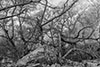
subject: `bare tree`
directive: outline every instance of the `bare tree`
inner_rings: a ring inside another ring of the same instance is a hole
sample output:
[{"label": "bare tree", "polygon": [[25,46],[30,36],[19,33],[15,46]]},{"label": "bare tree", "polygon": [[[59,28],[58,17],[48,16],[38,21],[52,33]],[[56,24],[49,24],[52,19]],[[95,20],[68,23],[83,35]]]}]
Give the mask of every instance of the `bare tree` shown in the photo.
[{"label": "bare tree", "polygon": [[[45,46],[47,47],[43,49],[49,49],[44,51],[46,55],[50,56],[48,55],[49,51],[47,51],[51,48],[55,50],[51,50],[50,50],[54,57],[56,57],[56,61],[54,62],[53,62],[52,58],[50,58],[50,62],[52,60],[53,63],[59,61],[58,63],[62,63],[61,59],[65,58],[70,55],[70,53],[76,50],[89,55],[92,56],[96,56],[94,57],[98,58],[98,56],[94,54],[92,51],[91,45],[88,46],[90,47],[86,50],[84,50],[87,45],[87,44],[92,44],[90,42],[99,44],[100,39],[98,30],[99,28],[99,6],[96,5],[95,7],[91,8],[87,11],[85,9],[80,12],[74,12],[74,9],[77,4],[78,0],[75,0],[71,1],[67,0],[63,5],[62,7],[54,7],[49,4],[48,0],[1,0],[0,3],[0,28],[2,32],[0,35],[1,39],[1,41],[0,45],[2,48],[0,48],[2,56],[5,57],[11,58],[12,60],[16,62],[20,59],[27,55],[32,51],[34,51],[37,47],[41,46]],[[82,43],[84,46],[84,48],[81,48]],[[63,49],[65,49],[65,53],[62,52],[64,52]],[[94,13],[94,8],[96,11]],[[92,14],[92,10],[93,12],[94,14]],[[95,16],[95,18],[93,17],[91,16]],[[68,45],[66,48],[66,44]],[[48,62],[47,59],[45,60]],[[92,54],[90,54],[91,52],[92,52]],[[49,57],[46,56],[46,57],[47,58]],[[5,50],[4,52],[2,51]],[[54,53],[52,52],[54,51]],[[74,53],[76,53],[75,51]],[[45,58],[45,56],[43,57]],[[89,49],[91,50],[88,50]]]}]

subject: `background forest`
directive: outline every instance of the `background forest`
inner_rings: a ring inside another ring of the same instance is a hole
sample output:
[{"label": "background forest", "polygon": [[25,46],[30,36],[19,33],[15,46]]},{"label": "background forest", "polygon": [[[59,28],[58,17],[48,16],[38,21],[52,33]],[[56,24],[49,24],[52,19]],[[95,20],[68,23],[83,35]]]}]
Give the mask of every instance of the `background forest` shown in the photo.
[{"label": "background forest", "polygon": [[98,0],[66,0],[63,2],[58,3],[58,5],[50,3],[50,0],[4,0],[0,0],[0,67],[100,67],[100,19],[100,1]]}]

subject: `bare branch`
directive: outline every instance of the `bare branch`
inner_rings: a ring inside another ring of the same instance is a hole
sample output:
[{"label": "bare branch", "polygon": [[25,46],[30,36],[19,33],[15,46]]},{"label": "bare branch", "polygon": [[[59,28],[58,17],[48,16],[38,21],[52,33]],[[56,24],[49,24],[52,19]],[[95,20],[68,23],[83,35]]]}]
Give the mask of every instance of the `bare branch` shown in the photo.
[{"label": "bare branch", "polygon": [[69,50],[63,57],[64,58],[70,54],[70,52],[74,51],[72,50],[77,50],[90,55],[92,56],[89,52],[81,49],[73,48]]},{"label": "bare branch", "polygon": [[23,6],[31,3],[39,3],[41,0],[37,1],[32,1],[25,3],[17,4],[10,6],[0,9],[0,11],[1,11],[11,8],[19,6]]},{"label": "bare branch", "polygon": [[96,30],[94,29],[93,29],[89,36],[86,38],[90,38],[94,32]]},{"label": "bare branch", "polygon": [[40,21],[41,21],[42,24],[42,22],[44,17],[47,7],[48,2],[49,1],[45,0],[46,2],[44,10]]},{"label": "bare branch", "polygon": [[13,17],[17,16],[23,13],[24,10],[18,14],[14,15],[8,16],[1,18],[0,19],[1,20],[2,20]]},{"label": "bare branch", "polygon": [[18,18],[20,26],[20,33],[19,33],[21,36],[21,38],[25,43],[26,41],[23,35],[22,23],[19,15]]},{"label": "bare branch", "polygon": [[78,38],[80,35],[81,31],[83,31],[83,30],[88,28],[92,28],[92,26],[85,26],[87,27],[83,27],[82,30],[81,28],[77,34],[78,35],[74,38]]},{"label": "bare branch", "polygon": [[[14,21],[12,16],[12,34],[11,39],[15,38],[14,37]],[[12,15],[13,15],[16,9],[16,7],[15,7],[12,13]]]},{"label": "bare branch", "polygon": [[[46,6],[52,9],[56,9],[58,7],[53,7],[48,5]],[[41,5],[45,5],[45,4],[40,2]]]}]

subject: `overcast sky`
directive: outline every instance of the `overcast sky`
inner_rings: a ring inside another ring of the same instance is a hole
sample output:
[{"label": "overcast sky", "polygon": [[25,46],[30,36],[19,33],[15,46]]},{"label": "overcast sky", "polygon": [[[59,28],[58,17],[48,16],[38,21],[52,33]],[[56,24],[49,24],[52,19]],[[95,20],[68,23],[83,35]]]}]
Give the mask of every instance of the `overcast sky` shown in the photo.
[{"label": "overcast sky", "polygon": [[56,6],[57,5],[61,2],[65,1],[67,0],[49,0],[47,1],[51,1],[49,2]]}]

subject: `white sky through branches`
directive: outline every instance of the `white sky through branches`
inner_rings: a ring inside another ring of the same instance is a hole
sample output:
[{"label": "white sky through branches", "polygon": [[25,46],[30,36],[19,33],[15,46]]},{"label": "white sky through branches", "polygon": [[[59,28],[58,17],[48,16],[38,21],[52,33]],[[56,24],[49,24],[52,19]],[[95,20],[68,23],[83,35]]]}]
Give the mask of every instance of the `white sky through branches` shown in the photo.
[{"label": "white sky through branches", "polygon": [[48,0],[50,3],[56,6],[59,4],[61,3],[59,2],[63,2],[67,0]]}]

